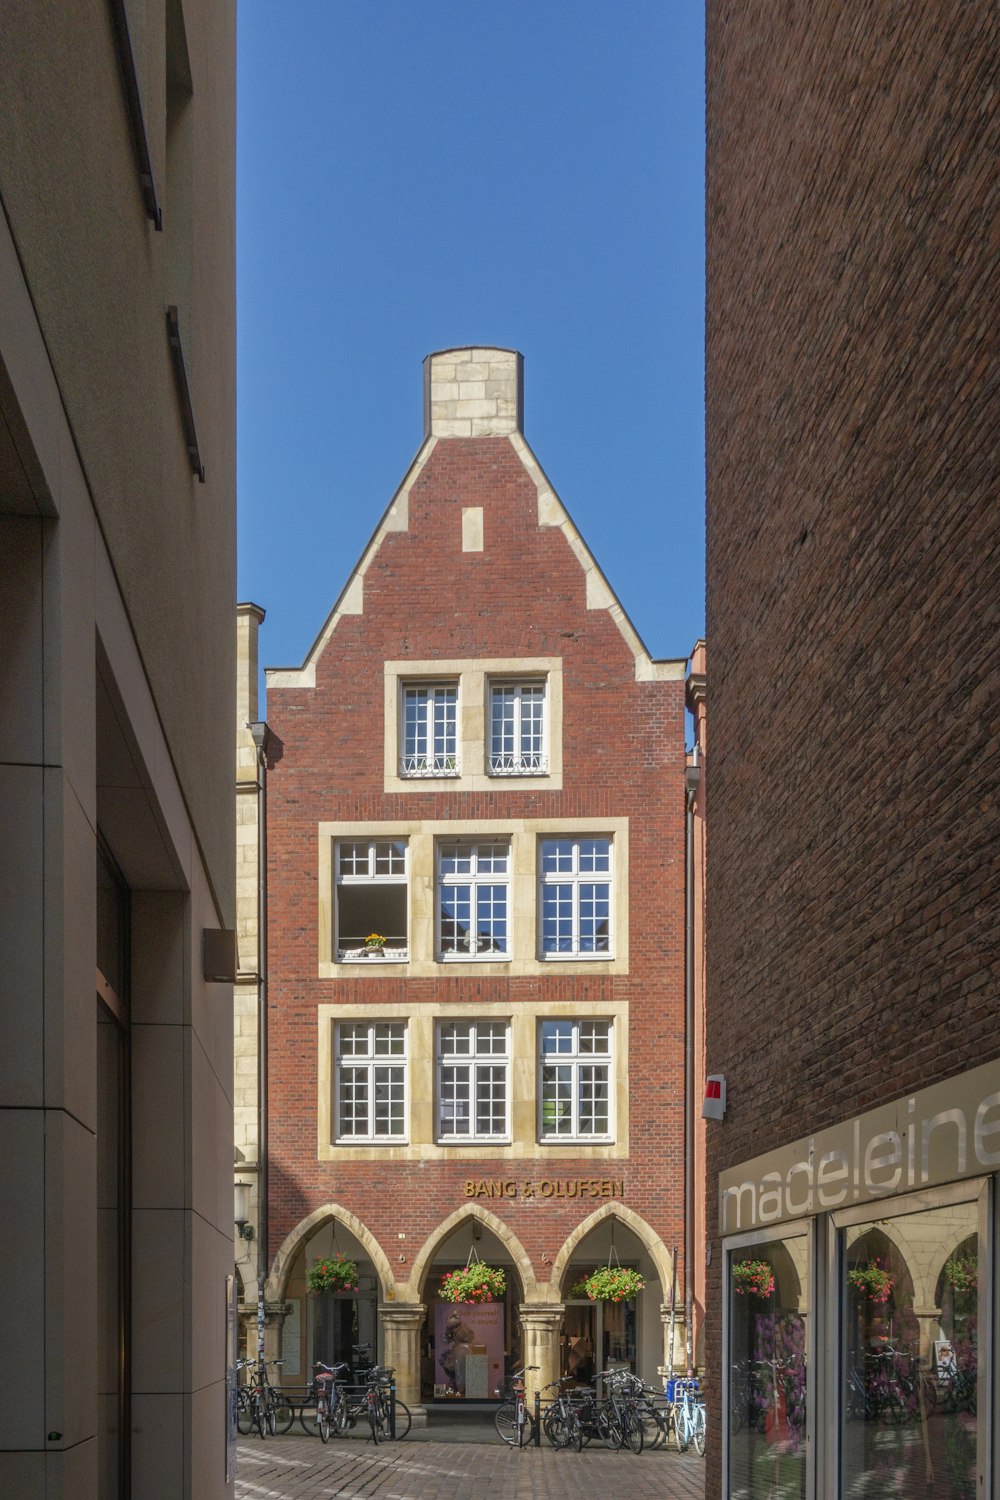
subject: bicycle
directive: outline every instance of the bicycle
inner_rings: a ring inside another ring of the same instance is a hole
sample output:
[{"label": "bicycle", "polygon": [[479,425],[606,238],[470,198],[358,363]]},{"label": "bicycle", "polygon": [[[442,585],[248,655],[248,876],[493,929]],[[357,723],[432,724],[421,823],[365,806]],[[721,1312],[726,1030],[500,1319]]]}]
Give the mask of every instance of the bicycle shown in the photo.
[{"label": "bicycle", "polygon": [[257,1381],[261,1394],[267,1428],[271,1435],[287,1433],[293,1423],[295,1415],[294,1406],[282,1390],[272,1384],[267,1372],[269,1366],[276,1366],[280,1371],[284,1362],[279,1359],[260,1363],[258,1371]]},{"label": "bicycle", "polygon": [[[246,1370],[251,1371],[249,1380],[237,1388],[237,1427],[245,1436],[256,1430],[261,1437],[288,1432],[294,1420],[294,1408],[284,1393],[272,1385],[268,1377],[266,1363],[252,1360],[240,1360],[235,1364],[237,1373]],[[280,1367],[282,1360],[269,1362]]]},{"label": "bicycle", "polygon": [[[256,1429],[262,1439],[266,1434],[266,1420],[264,1416],[263,1407],[253,1374],[246,1381],[237,1386],[237,1430],[243,1435],[248,1435]],[[235,1367],[238,1377],[243,1371],[255,1369],[255,1360],[238,1360]]]},{"label": "bicycle", "polygon": [[629,1374],[626,1379],[631,1389],[631,1399],[644,1432],[644,1445],[651,1449],[667,1445],[673,1423],[673,1407],[664,1394],[648,1386],[637,1375]]},{"label": "bicycle", "polygon": [[318,1434],[324,1445],[328,1442],[332,1431],[343,1432],[345,1424],[339,1414],[339,1403],[337,1393],[337,1377],[343,1371],[348,1371],[349,1367],[342,1362],[332,1367],[316,1361],[314,1369],[320,1373],[314,1375],[311,1389],[299,1410],[299,1422],[304,1432],[310,1436]]},{"label": "bicycle", "polygon": [[373,1443],[390,1439],[402,1440],[408,1434],[411,1424],[411,1414],[405,1404],[394,1396],[392,1384],[394,1368],[372,1365],[366,1372],[365,1409]]},{"label": "bicycle", "polygon": [[617,1451],[627,1445],[634,1454],[641,1454],[644,1442],[644,1426],[639,1414],[635,1397],[628,1392],[635,1378],[629,1371],[605,1372],[608,1394],[599,1414],[598,1425],[599,1435],[606,1446]]},{"label": "bicycle", "polygon": [[569,1394],[562,1389],[562,1381],[557,1380],[544,1387],[543,1391],[555,1390],[556,1394],[541,1413],[542,1429],[551,1446],[556,1449],[575,1449],[578,1453],[583,1447],[583,1428],[578,1411],[571,1401]]},{"label": "bicycle", "polygon": [[[500,1439],[509,1446],[522,1448],[534,1440],[534,1422],[526,1406],[524,1375],[530,1370],[537,1370],[538,1366],[527,1366],[511,1375],[511,1394],[513,1398],[499,1407],[495,1415],[495,1426]],[[496,1395],[503,1394],[498,1387]]]},{"label": "bicycle", "polygon": [[676,1444],[679,1451],[684,1451],[692,1445],[699,1456],[704,1456],[706,1449],[707,1414],[704,1403],[696,1398],[700,1389],[697,1377],[675,1378],[667,1383],[667,1397],[673,1408],[672,1417]]}]

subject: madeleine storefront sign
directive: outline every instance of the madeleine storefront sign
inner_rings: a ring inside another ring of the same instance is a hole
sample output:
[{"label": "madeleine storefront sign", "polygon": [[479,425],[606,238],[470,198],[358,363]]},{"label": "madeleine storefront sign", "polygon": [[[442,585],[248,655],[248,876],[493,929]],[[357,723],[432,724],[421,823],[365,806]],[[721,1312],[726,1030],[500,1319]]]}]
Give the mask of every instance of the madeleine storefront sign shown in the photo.
[{"label": "madeleine storefront sign", "polygon": [[1000,1058],[806,1138],[719,1174],[719,1228],[722,1235],[746,1232],[756,1228],[986,1173],[1000,1169]]}]

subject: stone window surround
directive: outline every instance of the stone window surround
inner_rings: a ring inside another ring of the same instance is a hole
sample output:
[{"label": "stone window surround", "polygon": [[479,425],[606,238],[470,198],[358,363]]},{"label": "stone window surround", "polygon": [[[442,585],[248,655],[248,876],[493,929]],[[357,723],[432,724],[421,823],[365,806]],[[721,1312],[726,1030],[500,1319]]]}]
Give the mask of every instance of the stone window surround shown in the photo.
[{"label": "stone window surround", "polygon": [[[562,658],[557,657],[452,659],[390,661],[384,663],[384,792],[496,790],[500,787],[563,789],[562,716],[563,707]],[[459,717],[458,776],[412,778],[399,776],[403,684],[421,682],[438,683],[455,680],[459,685]],[[548,770],[544,773],[509,776],[488,774],[491,681],[513,682],[535,678],[546,681],[547,744]]]},{"label": "stone window surround", "polygon": [[[436,1022],[435,1113],[438,1140],[441,1144],[464,1145],[482,1144],[491,1145],[509,1145],[511,1112],[511,1051],[510,1024],[504,1019],[504,1043],[502,1052],[480,1046],[478,1039],[479,1017],[446,1016]],[[442,1118],[443,1068],[468,1069],[470,1131],[464,1135],[450,1134],[444,1130]],[[479,1105],[479,1071],[481,1067],[502,1068],[504,1084],[504,1130],[480,1132],[476,1128]],[[444,1052],[441,1035],[442,1026],[449,1024],[472,1026],[476,1028],[477,1044],[468,1052]],[[482,1018],[488,1023],[496,1024],[494,1018]]]},{"label": "stone window surround", "polygon": [[[511,903],[511,878],[512,864],[510,843],[507,839],[486,836],[473,839],[436,839],[435,950],[438,961],[449,964],[468,962],[482,963],[506,961],[511,950],[511,932],[513,921],[513,911]],[[454,901],[460,888],[468,890],[469,914],[468,938],[478,949],[474,953],[463,954],[456,949],[447,949],[444,944],[445,906],[445,893],[450,892]],[[479,893],[482,887],[503,888],[503,924],[506,934],[506,948],[495,952],[490,945],[495,929],[491,918],[484,946],[479,948],[485,937],[480,929]],[[469,856],[469,871],[445,875],[441,867],[443,849],[465,849]],[[505,849],[505,869],[500,871],[480,866],[480,850],[484,847],[490,851]]]},{"label": "stone window surround", "polygon": [[[574,1017],[573,1044],[568,1051],[544,1052],[543,1031],[545,1022],[569,1019],[544,1015],[539,1020],[537,1051],[539,1079],[538,1093],[539,1103],[538,1136],[547,1143],[570,1141],[583,1142],[600,1141],[613,1142],[615,1137],[614,1091],[611,1084],[615,1076],[614,1025],[610,1025],[606,1050],[587,1053],[580,1046],[579,1023]],[[544,1122],[546,1103],[543,1080],[544,1070],[561,1066],[568,1069],[571,1075],[572,1114],[575,1121],[579,1116],[583,1092],[581,1070],[588,1066],[605,1067],[608,1085],[608,1130],[587,1134],[579,1129],[558,1135],[554,1129],[546,1130]],[[586,1021],[598,1020],[603,1021],[605,1017],[584,1017]]]},{"label": "stone window surround", "polygon": [[[569,818],[320,822],[318,826],[318,947],[317,977],[342,983],[372,976],[375,970],[400,978],[439,977],[446,970],[449,975],[540,976],[558,967],[560,973],[625,974],[629,972],[628,876],[629,872],[629,819],[621,818]],[[335,925],[333,877],[335,841],[363,838],[407,838],[409,845],[409,960],[396,962],[388,958],[355,963],[336,963],[333,948]],[[442,838],[510,838],[511,848],[510,909],[512,914],[509,957],[494,961],[481,958],[438,960],[436,953],[436,841]],[[538,866],[540,837],[606,834],[613,839],[614,867],[612,902],[614,956],[575,955],[543,958],[539,956],[538,917],[540,908]]]},{"label": "stone window surround", "polygon": [[[360,1071],[366,1074],[368,1097],[366,1117],[369,1130],[356,1134],[346,1134],[341,1138],[351,1144],[378,1144],[383,1140],[397,1143],[406,1139],[406,1121],[408,1113],[409,1077],[407,1046],[407,1026],[402,1027],[402,1050],[379,1052],[374,1039],[374,1031],[381,1017],[366,1016],[362,1017],[341,1018],[341,1025],[345,1020],[367,1023],[369,1034],[369,1046],[363,1054],[344,1051],[343,1041],[335,1025],[333,1033],[335,1053],[336,1128],[340,1130],[342,1125],[340,1092],[345,1070]],[[375,1073],[380,1068],[392,1070],[400,1075],[399,1080],[393,1080],[397,1087],[401,1082],[403,1105],[403,1130],[379,1135],[374,1130],[375,1110]]]},{"label": "stone window surround", "polygon": [[[321,1161],[468,1161],[524,1162],[524,1176],[560,1160],[597,1160],[611,1163],[629,1156],[629,1008],[627,1002],[538,1002],[528,1004],[476,1003],[475,1019],[508,1021],[510,1028],[510,1143],[501,1145],[482,1141],[438,1143],[436,1111],[437,1022],[470,1019],[468,1012],[456,1004],[320,1004],[317,1008],[318,1075],[317,1122],[317,1158]],[[539,1021],[563,1019],[609,1019],[613,1026],[613,1100],[614,1140],[596,1143],[540,1141],[538,1128],[540,1076],[537,1053]],[[338,1022],[357,1020],[406,1020],[409,1077],[407,1141],[372,1145],[334,1144],[335,1028]]]}]

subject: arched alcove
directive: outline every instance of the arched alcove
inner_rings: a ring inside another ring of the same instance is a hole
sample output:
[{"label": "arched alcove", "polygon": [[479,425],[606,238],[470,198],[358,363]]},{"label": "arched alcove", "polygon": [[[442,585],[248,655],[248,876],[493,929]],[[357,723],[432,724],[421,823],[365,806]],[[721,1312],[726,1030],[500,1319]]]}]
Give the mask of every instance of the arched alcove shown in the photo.
[{"label": "arched alcove", "polygon": [[329,1203],[319,1208],[302,1220],[287,1236],[274,1258],[266,1289],[267,1301],[280,1301],[285,1297],[290,1271],[297,1256],[325,1224],[339,1223],[358,1243],[371,1263],[378,1280],[380,1293],[383,1298],[393,1291],[395,1279],[388,1259],[375,1237],[353,1213],[335,1203]]}]

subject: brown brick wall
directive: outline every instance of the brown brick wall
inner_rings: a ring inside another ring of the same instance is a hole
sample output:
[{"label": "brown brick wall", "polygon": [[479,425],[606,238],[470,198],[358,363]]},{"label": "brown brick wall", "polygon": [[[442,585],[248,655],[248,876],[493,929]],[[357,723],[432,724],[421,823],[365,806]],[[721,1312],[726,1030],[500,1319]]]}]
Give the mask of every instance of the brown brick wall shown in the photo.
[{"label": "brown brick wall", "polygon": [[[468,1177],[618,1176],[626,1179],[626,1202],[671,1245],[683,1245],[683,681],[636,683],[633,656],[606,610],[587,610],[583,571],[560,530],[537,527],[537,492],[506,438],[440,441],[409,496],[409,531],[387,535],[364,580],[364,615],[342,618],[317,668],[316,688],[270,690],[267,721],[283,747],[268,777],[271,1255],[306,1214],[332,1200],[356,1213],[395,1261],[400,1230],[412,1250],[464,1201]],[[477,1002],[508,1001],[512,1006],[586,999],[629,1001],[631,1046],[629,1084],[632,1155],[624,1159],[609,1147],[609,1164],[562,1159],[553,1165],[482,1162],[461,1150],[453,1163],[345,1163],[316,1161],[317,1004],[454,1002],[457,1014],[474,1015]],[[500,979],[368,977],[334,981],[317,978],[317,824],[322,820],[477,819],[488,833],[493,818],[548,817],[630,818],[630,972],[607,977],[558,965],[540,977]],[[498,782],[490,792],[383,792],[383,661],[553,655],[563,659],[563,790],[549,791]],[[589,1200],[540,1204],[518,1200],[487,1203],[520,1236],[540,1280],[548,1279],[543,1256],[553,1256],[573,1226],[600,1204]],[[485,507],[484,552],[461,551],[461,507]]]},{"label": "brown brick wall", "polygon": [[[709,1066],[728,1075],[730,1114],[709,1130],[709,1226],[715,1225],[714,1180],[718,1170],[995,1055],[1000,1047],[996,1025],[1000,564],[996,542],[997,364],[987,342],[997,329],[997,75],[1000,27],[994,7],[963,4],[710,4],[708,30],[708,638],[710,655]],[[719,1254],[710,1293],[711,1413],[718,1414]],[[708,1493],[719,1493],[718,1442],[712,1441]]]}]

